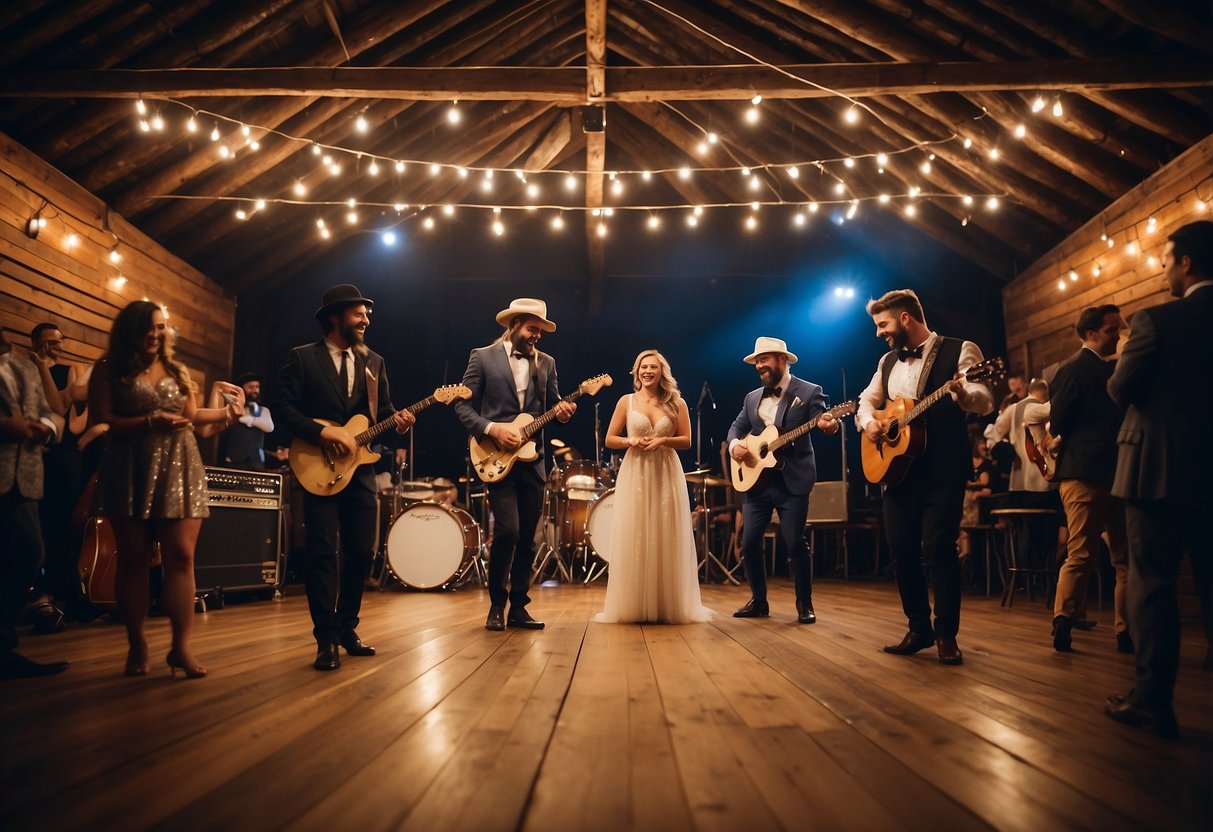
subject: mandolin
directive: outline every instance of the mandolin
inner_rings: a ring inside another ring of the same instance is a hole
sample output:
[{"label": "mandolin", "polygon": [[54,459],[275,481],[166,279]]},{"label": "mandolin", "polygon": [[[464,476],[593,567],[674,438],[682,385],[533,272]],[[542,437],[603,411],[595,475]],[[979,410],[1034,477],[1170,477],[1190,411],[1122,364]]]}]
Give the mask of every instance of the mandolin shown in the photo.
[{"label": "mandolin", "polygon": [[[472,465],[479,479],[487,483],[497,482],[507,476],[517,460],[532,461],[538,458],[538,451],[533,437],[555,417],[556,405],[538,417],[525,413],[519,414],[510,423],[523,439],[521,445],[513,450],[500,447],[495,440],[486,435],[469,438],[469,449]],[[572,402],[583,395],[596,395],[602,388],[613,384],[610,374],[601,374],[582,382],[575,391],[562,398],[560,402]]]},{"label": "mandolin", "polygon": [[[394,416],[368,427],[369,421],[366,415],[356,414],[342,427],[354,436],[357,446],[355,453],[345,456],[332,456],[324,446],[318,446],[299,438],[293,440],[289,450],[289,461],[291,469],[301,486],[311,493],[320,496],[329,496],[339,493],[347,486],[358,466],[379,461],[380,454],[370,451],[368,446],[374,440],[396,424]],[[472,391],[461,384],[439,387],[429,396],[405,408],[410,413],[415,414],[436,403],[449,404],[455,400],[471,398]],[[337,425],[332,420],[314,419],[317,423],[327,426]]]},{"label": "mandolin", "polygon": [[[773,467],[782,467],[783,461],[777,453],[783,447],[794,442],[816,426],[819,416],[781,435],[776,425],[767,426],[760,434],[751,434],[739,440],[751,453],[744,463],[729,456],[732,485],[737,492],[749,491],[760,481],[767,470]],[[847,401],[825,411],[838,419],[854,414],[858,406],[855,401]]]},{"label": "mandolin", "polygon": [[[884,430],[878,439],[872,440],[864,430],[861,434],[861,456],[864,473],[869,482],[892,486],[901,483],[915,459],[922,455],[928,439],[924,428],[911,424],[921,415],[948,395],[950,381],[917,403],[905,396],[886,402],[886,407],[873,413]],[[1006,372],[1005,361],[999,356],[978,363],[965,372],[964,377],[967,381],[984,383],[1003,377]]]}]

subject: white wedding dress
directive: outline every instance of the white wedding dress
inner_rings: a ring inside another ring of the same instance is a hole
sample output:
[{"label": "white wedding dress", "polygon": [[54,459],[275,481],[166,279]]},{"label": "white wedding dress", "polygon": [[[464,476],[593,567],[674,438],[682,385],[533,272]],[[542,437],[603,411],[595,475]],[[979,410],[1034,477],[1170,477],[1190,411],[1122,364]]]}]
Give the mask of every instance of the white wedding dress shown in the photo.
[{"label": "white wedding dress", "polygon": [[[688,492],[679,458],[673,449],[663,445],[652,451],[629,448],[619,471],[614,494],[612,545],[604,610],[594,620],[609,623],[651,622],[680,623],[709,620],[713,612],[702,605]],[[627,433],[628,437],[671,436],[676,428],[672,419],[664,413],[654,426],[645,414],[632,408],[632,397],[628,395]]]}]

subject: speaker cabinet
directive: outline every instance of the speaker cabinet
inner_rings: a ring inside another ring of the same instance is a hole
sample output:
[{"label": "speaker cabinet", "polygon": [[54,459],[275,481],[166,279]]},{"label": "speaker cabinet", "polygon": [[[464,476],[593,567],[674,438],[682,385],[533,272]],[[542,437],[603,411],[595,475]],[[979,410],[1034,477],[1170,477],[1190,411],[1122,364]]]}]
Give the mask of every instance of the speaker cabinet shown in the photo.
[{"label": "speaker cabinet", "polygon": [[847,514],[846,483],[842,481],[816,482],[810,495],[807,522],[845,522],[848,518]]},{"label": "speaker cabinet", "polygon": [[195,555],[195,575],[198,592],[202,592],[221,587],[225,590],[264,589],[279,585],[282,515],[280,510],[211,505],[209,518],[202,522]]}]

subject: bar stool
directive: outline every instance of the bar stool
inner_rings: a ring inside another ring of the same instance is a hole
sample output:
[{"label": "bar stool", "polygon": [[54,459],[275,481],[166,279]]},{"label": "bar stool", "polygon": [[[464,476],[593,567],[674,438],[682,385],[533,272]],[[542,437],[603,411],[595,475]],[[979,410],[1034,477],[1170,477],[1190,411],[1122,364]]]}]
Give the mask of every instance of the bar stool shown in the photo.
[{"label": "bar stool", "polygon": [[[1025,586],[1030,600],[1034,600],[1032,585],[1033,576],[1043,576],[1046,585],[1045,604],[1049,603],[1054,580],[1051,558],[1055,548],[1055,534],[1051,537],[1042,533],[1046,528],[1055,529],[1058,516],[1057,510],[1048,508],[1002,508],[991,511],[992,518],[1003,523],[1006,530],[1006,561],[1004,587],[1001,606],[1012,607],[1017,585],[1017,575],[1025,575]],[[1034,548],[1031,544],[1034,536],[1046,543]],[[1021,552],[1025,557],[1028,563],[1021,563]]]}]

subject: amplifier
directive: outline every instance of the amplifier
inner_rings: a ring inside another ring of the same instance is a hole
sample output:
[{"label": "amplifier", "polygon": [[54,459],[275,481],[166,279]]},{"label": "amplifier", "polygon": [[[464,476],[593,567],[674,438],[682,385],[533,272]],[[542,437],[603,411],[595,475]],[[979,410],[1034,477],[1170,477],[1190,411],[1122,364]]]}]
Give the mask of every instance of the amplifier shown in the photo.
[{"label": "amplifier", "polygon": [[195,578],[198,592],[206,592],[220,588],[227,590],[268,589],[278,586],[281,576],[283,515],[282,510],[283,478],[280,474],[211,467],[206,468],[209,497],[210,517],[202,522],[195,554]]},{"label": "amplifier", "polygon": [[819,522],[844,522],[848,520],[846,483],[841,481],[825,481],[816,483],[810,495],[807,519],[808,523]]},{"label": "amplifier", "polygon": [[277,510],[283,505],[283,478],[281,474],[206,466],[206,473],[209,496],[208,501],[211,506],[229,506],[247,508]]}]

